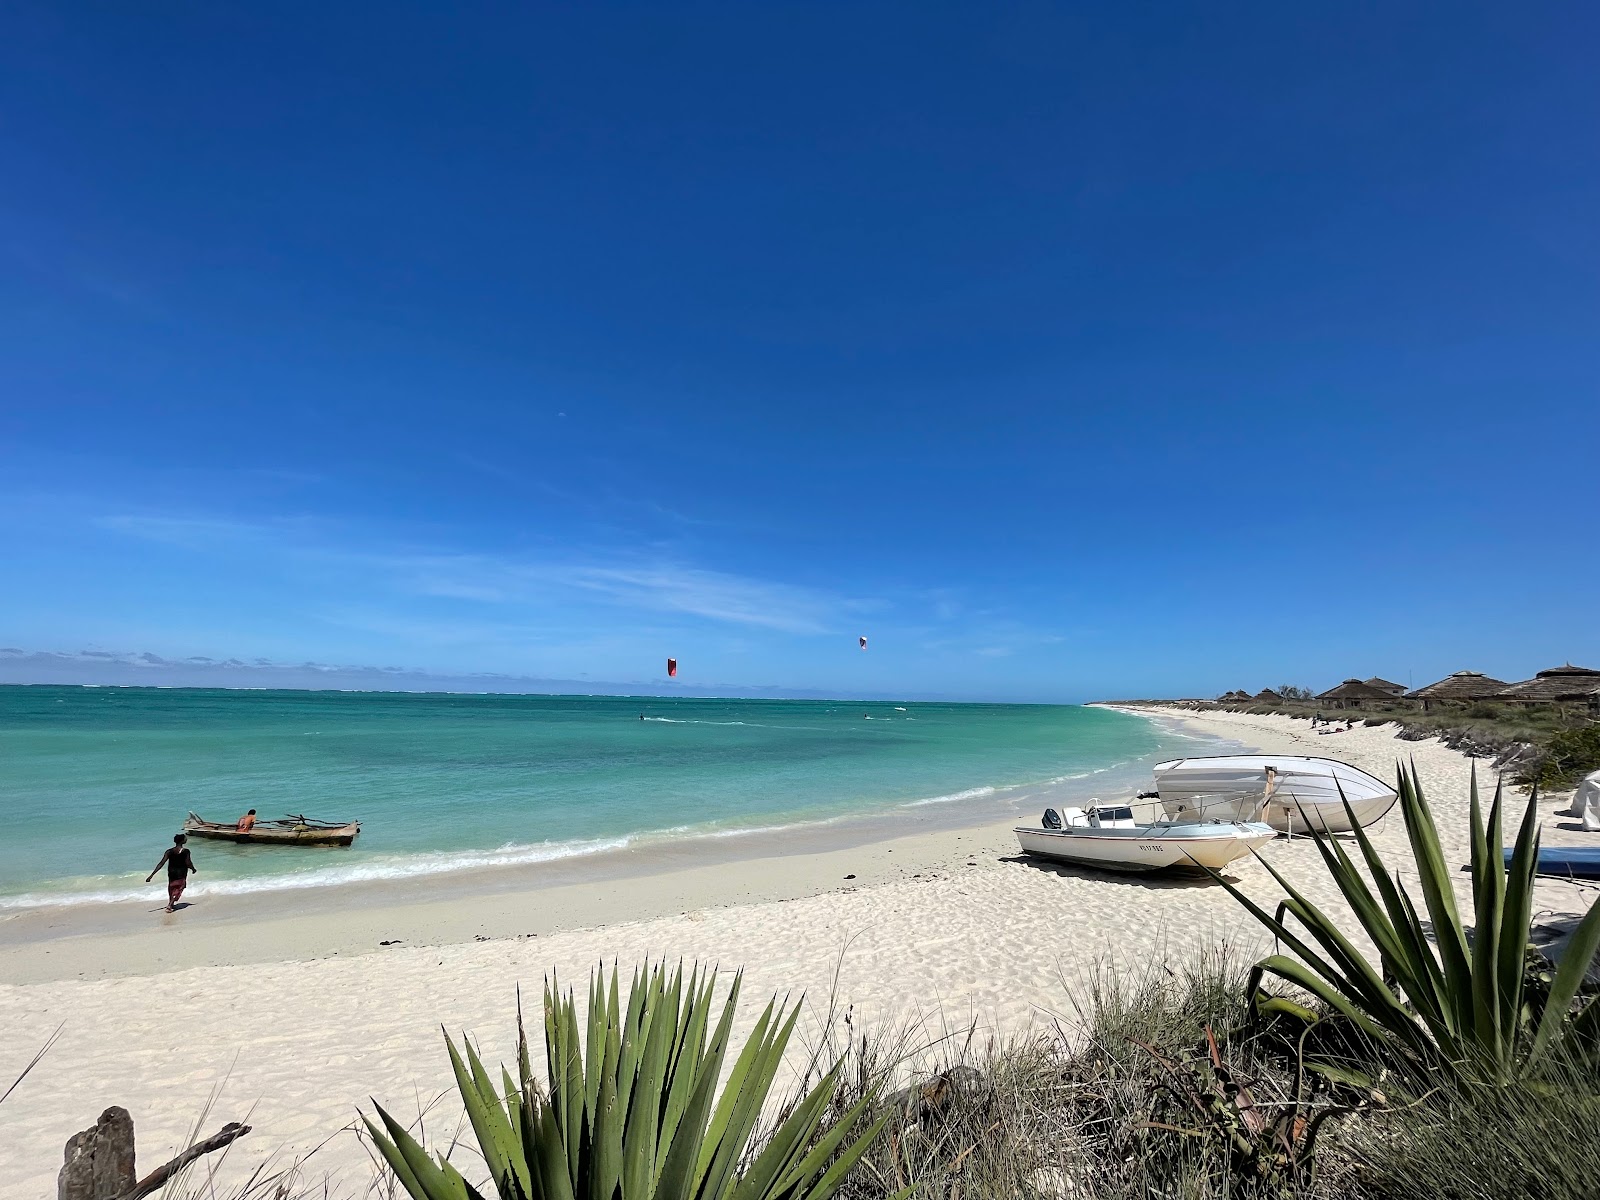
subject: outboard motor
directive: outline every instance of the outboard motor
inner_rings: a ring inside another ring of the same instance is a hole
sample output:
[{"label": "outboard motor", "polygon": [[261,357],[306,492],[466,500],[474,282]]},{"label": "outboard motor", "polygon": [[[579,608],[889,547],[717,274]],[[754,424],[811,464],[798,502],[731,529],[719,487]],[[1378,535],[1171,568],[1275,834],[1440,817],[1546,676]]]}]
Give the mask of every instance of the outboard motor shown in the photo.
[{"label": "outboard motor", "polygon": [[1041,821],[1041,826],[1046,829],[1063,829],[1063,822],[1058,812],[1052,808],[1047,808],[1044,812]]}]

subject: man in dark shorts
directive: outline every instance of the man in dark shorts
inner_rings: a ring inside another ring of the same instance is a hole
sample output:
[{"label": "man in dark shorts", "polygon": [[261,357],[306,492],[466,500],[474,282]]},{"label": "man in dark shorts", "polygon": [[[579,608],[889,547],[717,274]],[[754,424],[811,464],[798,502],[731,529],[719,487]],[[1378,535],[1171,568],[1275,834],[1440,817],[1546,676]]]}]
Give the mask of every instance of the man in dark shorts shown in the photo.
[{"label": "man in dark shorts", "polygon": [[165,911],[169,913],[175,912],[176,905],[181,897],[186,886],[188,873],[197,872],[190,852],[186,846],[186,836],[180,833],[174,836],[174,845],[166,850],[161,859],[145,881],[149,883],[164,864],[167,868],[168,880],[168,904]]}]

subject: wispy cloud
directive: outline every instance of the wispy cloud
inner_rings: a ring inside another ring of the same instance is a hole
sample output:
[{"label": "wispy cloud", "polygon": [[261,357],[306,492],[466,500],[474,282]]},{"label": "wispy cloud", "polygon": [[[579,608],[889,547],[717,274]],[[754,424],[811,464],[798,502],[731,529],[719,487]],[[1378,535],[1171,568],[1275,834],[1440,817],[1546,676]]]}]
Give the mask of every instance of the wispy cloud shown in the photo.
[{"label": "wispy cloud", "polygon": [[543,561],[480,555],[389,556],[377,560],[397,574],[406,589],[418,594],[499,604],[524,604],[555,591],[572,592],[610,605],[658,615],[680,613],[736,625],[752,626],[799,634],[817,634],[841,627],[847,614],[859,610],[858,602],[816,589],[669,561],[630,557],[601,562]]},{"label": "wispy cloud", "polygon": [[571,586],[600,593],[615,602],[657,611],[680,612],[735,624],[763,627],[785,632],[807,634],[827,632],[831,617],[843,607],[838,599],[810,589],[719,572],[667,564],[631,567],[576,567],[555,573]]},{"label": "wispy cloud", "polygon": [[844,628],[852,616],[873,609],[874,603],[802,585],[714,569],[640,551],[620,551],[586,560],[521,554],[462,553],[445,550],[374,550],[369,542],[352,548],[351,537],[333,538],[331,529],[301,520],[250,522],[202,516],[157,514],[119,514],[98,518],[97,525],[116,533],[193,550],[252,542],[257,552],[365,573],[366,588],[419,597],[528,608],[551,600],[606,605],[653,616],[687,615],[727,624],[802,635],[820,634]]}]

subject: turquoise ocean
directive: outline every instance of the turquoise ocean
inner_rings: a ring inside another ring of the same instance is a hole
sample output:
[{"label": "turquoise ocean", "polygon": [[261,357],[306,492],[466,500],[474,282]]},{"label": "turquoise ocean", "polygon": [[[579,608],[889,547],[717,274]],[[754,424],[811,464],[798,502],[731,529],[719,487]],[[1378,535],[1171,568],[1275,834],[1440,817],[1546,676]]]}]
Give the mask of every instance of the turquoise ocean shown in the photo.
[{"label": "turquoise ocean", "polygon": [[129,899],[148,892],[141,882],[189,811],[228,822],[254,807],[264,819],[292,813],[364,823],[351,849],[245,847],[197,841],[194,895],[319,886],[551,860],[649,844],[895,814],[977,822],[1032,811],[1041,803],[1149,784],[1148,763],[1195,750],[1195,743],[1134,716],[1082,707],[891,702],[0,686],[0,909]]}]

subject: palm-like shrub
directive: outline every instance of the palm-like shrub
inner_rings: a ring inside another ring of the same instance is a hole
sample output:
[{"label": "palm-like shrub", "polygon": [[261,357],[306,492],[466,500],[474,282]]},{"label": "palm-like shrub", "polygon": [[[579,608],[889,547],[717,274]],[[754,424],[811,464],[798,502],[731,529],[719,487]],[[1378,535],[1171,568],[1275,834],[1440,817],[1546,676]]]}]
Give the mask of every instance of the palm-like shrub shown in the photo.
[{"label": "palm-like shrub", "polygon": [[[1246,986],[1259,998],[1261,978],[1271,974],[1303,989],[1366,1033],[1398,1045],[1425,1065],[1470,1078],[1505,1082],[1534,1072],[1560,1042],[1591,1047],[1600,1031],[1600,1005],[1593,999],[1573,1011],[1581,983],[1600,943],[1600,904],[1593,905],[1576,928],[1559,967],[1539,995],[1528,984],[1532,892],[1539,846],[1536,790],[1530,798],[1509,860],[1503,852],[1501,788],[1497,787],[1487,823],[1483,820],[1475,772],[1471,784],[1471,878],[1474,924],[1470,938],[1463,924],[1436,827],[1414,769],[1399,768],[1398,790],[1426,917],[1359,827],[1353,833],[1376,893],[1338,840],[1319,832],[1313,834],[1327,868],[1381,960],[1377,967],[1340,931],[1339,924],[1301,894],[1268,862],[1261,860],[1288,895],[1273,916],[1223,879],[1224,886],[1295,955],[1274,954],[1257,962]],[[1284,914],[1292,914],[1310,941],[1291,930]]]},{"label": "palm-like shrub", "polygon": [[[624,1010],[619,1003],[617,973],[595,972],[590,981],[586,1038],[581,1041],[574,997],[547,983],[544,1000],[547,1091],[535,1079],[519,1006],[517,1079],[502,1067],[500,1094],[472,1044],[464,1039],[465,1059],[447,1034],[446,1042],[464,1107],[499,1198],[509,1200],[827,1200],[882,1127],[881,1119],[844,1145],[873,1097],[867,1094],[825,1131],[819,1127],[838,1080],[838,1064],[796,1104],[752,1158],[749,1147],[799,1012],[770,1001],[716,1098],[741,981],[736,975],[714,1029],[711,1025],[716,972],[694,970],[685,984],[681,965],[670,973],[661,965],[635,973]],[[434,1158],[385,1109],[375,1104],[383,1129],[365,1120],[377,1147],[413,1200],[482,1200],[481,1194],[443,1157]]]}]

